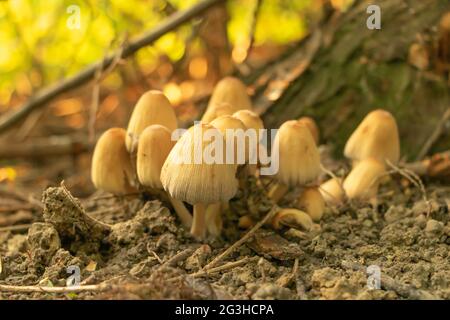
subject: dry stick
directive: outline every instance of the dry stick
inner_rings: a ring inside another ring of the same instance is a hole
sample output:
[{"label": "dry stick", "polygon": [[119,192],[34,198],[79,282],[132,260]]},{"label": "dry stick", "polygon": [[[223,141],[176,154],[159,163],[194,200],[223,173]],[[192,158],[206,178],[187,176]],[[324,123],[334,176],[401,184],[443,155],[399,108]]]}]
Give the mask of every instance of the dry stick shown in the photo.
[{"label": "dry stick", "polygon": [[182,251],[178,253],[173,256],[168,260],[161,265],[163,266],[174,266],[179,262],[184,260],[188,258],[196,249],[200,247],[200,245],[195,245]]},{"label": "dry stick", "polygon": [[427,155],[431,148],[437,141],[442,134],[443,131],[445,127],[446,122],[450,119],[450,108],[448,108],[445,112],[440,120],[437,125],[435,129],[422,147],[416,158],[417,161],[422,159]]},{"label": "dry stick", "polygon": [[427,196],[427,193],[424,185],[422,181],[419,176],[418,176],[413,172],[409,170],[404,168],[400,168],[394,165],[393,163],[386,159],[386,162],[388,165],[390,167],[408,180],[410,181],[421,191],[423,200],[427,205],[428,207],[428,211],[427,215],[428,217],[431,213],[431,209],[432,210],[431,204]]},{"label": "dry stick", "polygon": [[28,230],[31,226],[31,224],[22,224],[20,225],[16,225],[4,227],[0,227],[0,233],[4,232],[15,231],[21,231]]},{"label": "dry stick", "polygon": [[279,210],[278,206],[274,205],[272,208],[261,221],[260,221],[240,239],[232,245],[221,254],[215,258],[208,264],[202,270],[207,270],[212,268],[229,255],[235,250],[251,238],[258,229],[259,229],[275,215]]},{"label": "dry stick", "polygon": [[[418,300],[440,300],[441,298],[421,289],[417,289],[409,285],[404,284],[399,282],[393,278],[389,276],[382,273],[381,276],[381,286],[386,290],[391,290],[396,292],[402,296],[408,298]],[[343,260],[341,264],[343,268],[352,270],[357,271],[361,271],[365,272],[366,268],[358,263]]]},{"label": "dry stick", "polygon": [[257,0],[255,6],[253,13],[253,17],[250,30],[250,39],[246,54],[246,56],[243,62],[244,63],[247,61],[253,49],[255,40],[255,36],[256,28],[259,16],[261,10],[262,2],[264,0]]},{"label": "dry stick", "polygon": [[95,81],[92,95],[91,110],[90,108],[88,129],[89,142],[95,142],[95,126],[97,115],[99,103],[100,91],[100,84],[103,79],[117,67],[122,58],[124,44],[126,43],[126,36],[119,48],[116,52],[113,60],[109,67],[104,70],[104,64],[107,57],[105,56],[102,62],[98,67],[95,74]]},{"label": "dry stick", "polygon": [[[47,105],[47,103],[59,95],[65,92],[78,87],[90,80],[94,79],[96,71],[103,62],[103,70],[109,67],[113,61],[116,54],[112,54],[103,61],[97,62],[81,71],[76,75],[46,88],[31,98],[16,111],[1,118],[0,119],[0,133],[5,131],[20,121],[33,111]],[[140,49],[154,42],[162,36],[199,15],[214,5],[224,2],[226,0],[205,0],[184,11],[176,12],[165,20],[160,24],[131,42],[123,48],[122,59],[132,55]]]},{"label": "dry stick", "polygon": [[27,286],[5,285],[0,285],[0,292],[6,292],[27,293],[32,293],[36,292],[47,293],[76,293],[92,291],[96,292],[109,290],[113,286],[103,283],[95,285],[89,285],[66,287],[60,287],[38,286]]}]

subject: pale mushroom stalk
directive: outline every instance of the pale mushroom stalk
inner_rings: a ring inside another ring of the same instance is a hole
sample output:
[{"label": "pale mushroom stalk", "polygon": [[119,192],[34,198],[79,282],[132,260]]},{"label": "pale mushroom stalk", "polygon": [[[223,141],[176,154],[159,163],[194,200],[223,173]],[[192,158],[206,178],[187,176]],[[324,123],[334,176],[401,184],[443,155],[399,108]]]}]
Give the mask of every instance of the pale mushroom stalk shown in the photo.
[{"label": "pale mushroom stalk", "polygon": [[279,161],[279,169],[276,178],[277,184],[269,192],[269,196],[276,204],[286,193],[290,187],[297,187],[302,186],[317,179],[321,171],[320,158],[319,152],[313,137],[308,127],[300,122],[295,120],[290,120],[281,125],[276,135],[274,143],[273,152],[278,153]]},{"label": "pale mushroom stalk", "polygon": [[215,237],[216,237],[220,236],[222,230],[223,224],[222,214],[223,212],[223,207],[222,203],[218,202],[218,203],[211,204],[207,207],[205,215],[206,215],[206,219],[207,227],[208,232]]},{"label": "pale mushroom stalk", "polygon": [[198,203],[193,205],[193,219],[190,233],[195,237],[200,239],[205,238],[207,229],[206,218],[206,210],[207,206],[202,203]]},{"label": "pale mushroom stalk", "polygon": [[160,179],[161,169],[174,143],[171,139],[171,134],[168,128],[161,125],[152,125],[148,127],[141,133],[137,149],[137,175],[140,183],[147,189],[154,194],[158,194],[162,197],[167,199],[172,205],[176,213],[184,226],[190,228],[192,224],[192,216],[182,202],[172,197],[166,192],[163,189]]}]

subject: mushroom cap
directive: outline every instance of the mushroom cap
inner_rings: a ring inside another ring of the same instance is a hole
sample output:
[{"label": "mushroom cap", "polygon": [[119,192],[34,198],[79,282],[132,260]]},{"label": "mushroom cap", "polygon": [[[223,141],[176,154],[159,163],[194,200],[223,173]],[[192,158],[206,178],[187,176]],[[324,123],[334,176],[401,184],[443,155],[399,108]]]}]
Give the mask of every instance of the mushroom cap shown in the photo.
[{"label": "mushroom cap", "polygon": [[209,123],[220,116],[229,115],[233,114],[234,110],[234,108],[228,103],[218,103],[220,104],[215,104],[208,108],[204,114],[201,120],[204,123]]},{"label": "mushroom cap", "polygon": [[[214,130],[220,138],[223,145],[225,145],[224,139],[219,130],[210,125],[201,123],[195,125],[185,132],[172,149],[167,158],[163,166],[161,173],[161,181],[164,188],[173,198],[193,204],[203,203],[208,204],[219,202],[226,202],[234,196],[238,187],[238,182],[235,176],[236,174],[235,165],[222,163],[205,163],[204,154],[210,143],[211,142],[202,140],[206,130]],[[201,161],[195,161],[195,157],[194,153],[201,156]]]},{"label": "mushroom cap", "polygon": [[299,119],[298,121],[308,127],[313,137],[316,144],[318,144],[320,138],[319,129],[316,123],[313,118],[305,116],[300,118]]},{"label": "mushroom cap", "polygon": [[306,126],[295,120],[290,120],[281,125],[276,135],[272,152],[278,152],[279,160],[279,170],[277,174],[278,180],[288,186],[299,186],[317,179],[321,172],[319,151],[309,130]]},{"label": "mushroom cap", "polygon": [[209,121],[213,120],[210,109],[214,109],[215,105],[219,105],[223,103],[227,103],[232,106],[234,112],[235,111],[245,109],[252,110],[252,104],[246,90],[246,86],[238,79],[234,77],[225,77],[217,83],[214,89],[211,97],[209,101],[208,106],[202,118],[202,122],[208,123]]},{"label": "mushroom cap", "polygon": [[313,220],[317,222],[321,219],[325,209],[325,202],[322,196],[317,187],[308,187],[310,188],[305,188],[299,197],[297,201],[297,205],[307,213]]},{"label": "mushroom cap", "polygon": [[[245,133],[247,128],[242,121],[232,116],[228,115],[224,115],[217,118],[210,122],[210,125],[219,130],[222,134],[225,140],[225,144],[229,144],[233,143],[234,151],[234,165],[243,164],[247,162],[249,157],[248,153],[249,143],[246,141],[242,141],[239,144],[238,137],[235,135],[232,137],[233,141],[229,141],[229,134],[235,134],[236,130],[241,130]],[[239,162],[238,153],[240,152],[244,152],[244,156],[242,159],[243,161]],[[225,149],[225,152],[228,152],[228,149]]]},{"label": "mushroom cap", "polygon": [[344,190],[342,186],[342,179],[340,178],[331,178],[325,182],[320,185],[319,190],[325,202],[331,204],[340,204],[343,200],[345,195]]},{"label": "mushroom cap", "polygon": [[385,167],[383,163],[374,158],[366,158],[368,159],[361,160],[352,170],[343,182],[343,187],[348,198],[353,199],[367,200],[375,196],[378,190],[381,179],[381,175],[385,173]]},{"label": "mushroom cap", "polygon": [[264,129],[264,125],[262,119],[254,112],[250,110],[239,110],[234,113],[233,116],[234,117],[242,121],[245,126],[252,129],[259,130]]},{"label": "mushroom cap", "polygon": [[344,155],[348,158],[355,160],[362,160],[371,157],[375,158],[382,162],[388,160],[394,164],[396,164],[400,157],[400,143],[397,125],[395,118],[387,111],[379,109],[371,112],[367,115],[350,137],[346,144],[344,151]]},{"label": "mushroom cap", "polygon": [[135,152],[134,147],[136,144],[142,131],[147,127],[153,124],[159,124],[165,126],[171,132],[177,128],[177,120],[175,112],[169,101],[162,92],[155,90],[150,90],[143,94],[138,101],[133,111],[128,124],[126,139],[126,147],[129,152]]},{"label": "mushroom cap", "polygon": [[137,152],[137,174],[139,182],[144,186],[157,189],[162,189],[162,185],[160,180],[161,170],[164,163],[167,157],[175,143],[171,138],[171,132],[165,127],[161,125],[152,125],[143,130],[140,136]]},{"label": "mushroom cap", "polygon": [[443,31],[449,32],[450,30],[450,12],[447,12],[441,17],[439,25],[440,29]]},{"label": "mushroom cap", "polygon": [[133,171],[130,156],[127,151],[125,145],[125,141],[126,131],[121,128],[111,128],[103,133],[97,142],[93,154],[91,170],[91,178],[94,185],[97,189],[119,195],[133,190],[129,181],[131,181],[133,176]]}]

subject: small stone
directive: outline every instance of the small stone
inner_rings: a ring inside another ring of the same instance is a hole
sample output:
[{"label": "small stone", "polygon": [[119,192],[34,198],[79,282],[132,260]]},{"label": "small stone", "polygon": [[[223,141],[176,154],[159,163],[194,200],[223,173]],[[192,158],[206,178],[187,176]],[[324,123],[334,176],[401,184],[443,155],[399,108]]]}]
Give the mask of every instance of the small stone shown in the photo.
[{"label": "small stone", "polygon": [[443,229],[443,224],[437,220],[431,219],[427,222],[425,229],[425,233],[426,232],[430,234],[439,234]]}]

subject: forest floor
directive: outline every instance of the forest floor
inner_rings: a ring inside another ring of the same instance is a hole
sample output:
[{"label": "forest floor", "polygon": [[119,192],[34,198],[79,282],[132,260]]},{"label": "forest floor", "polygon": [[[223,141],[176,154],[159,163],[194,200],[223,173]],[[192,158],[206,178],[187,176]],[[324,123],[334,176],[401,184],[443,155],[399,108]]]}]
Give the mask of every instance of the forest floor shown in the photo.
[{"label": "forest floor", "polygon": [[[404,299],[435,298],[450,299],[450,213],[450,188],[433,182],[426,184],[427,198],[404,179],[391,179],[380,190],[377,205],[349,203],[336,207],[328,207],[320,224],[309,233],[291,229],[274,231],[267,224],[255,232],[251,238],[206,272],[201,270],[248,231],[236,228],[239,216],[247,214],[260,219],[269,211],[272,205],[256,180],[250,178],[248,192],[241,191],[230,203],[230,210],[224,216],[224,230],[222,238],[199,244],[160,201],[139,195],[133,195],[120,199],[103,194],[80,200],[72,196],[64,186],[49,188],[43,194],[44,210],[34,210],[33,224],[23,227],[0,229],[0,286],[9,285],[8,290],[0,290],[0,299],[340,299]],[[66,270],[70,265],[80,268],[81,284],[87,291],[54,293],[44,292],[22,292],[23,286],[64,287],[71,274]],[[366,268],[371,265],[379,266],[381,273],[381,289],[372,289],[367,284],[369,275]],[[2,220],[25,213],[21,210],[2,214]],[[280,206],[287,207],[295,195],[294,191]]]}]

